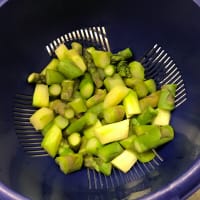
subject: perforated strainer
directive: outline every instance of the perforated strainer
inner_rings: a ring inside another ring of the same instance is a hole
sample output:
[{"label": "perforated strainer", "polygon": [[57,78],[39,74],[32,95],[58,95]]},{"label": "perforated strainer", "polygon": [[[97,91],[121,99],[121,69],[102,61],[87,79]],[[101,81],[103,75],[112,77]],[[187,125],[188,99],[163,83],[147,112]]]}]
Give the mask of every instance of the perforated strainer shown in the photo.
[{"label": "perforated strainer", "polygon": [[[173,60],[163,48],[156,43],[151,49],[147,51],[140,61],[145,68],[145,74],[147,78],[153,78],[156,82],[159,89],[163,84],[172,83],[177,83],[177,88],[175,102],[175,106],[178,107],[187,100],[186,90],[184,84],[180,71],[176,65]],[[42,137],[41,133],[36,131],[30,123],[29,120],[30,117],[36,109],[32,105],[32,94],[27,94],[20,93],[16,95],[14,102],[14,120],[16,132],[20,142],[24,148],[27,154],[34,157],[48,156],[46,152],[42,149],[41,145]],[[112,175],[108,177],[90,169],[85,170],[83,173],[87,173],[88,180],[87,180],[89,189],[106,189],[111,188],[131,182],[140,178],[146,174],[149,173],[157,167],[158,167],[163,160],[155,151],[156,156],[151,162],[145,163],[146,164],[137,162],[132,169],[126,174],[123,173],[116,169],[113,169]],[[93,46],[99,49],[110,51],[110,47],[108,37],[107,39],[106,31],[104,27],[91,27],[73,31],[62,36],[54,40],[49,44],[45,47],[49,55],[53,58],[55,49],[62,43],[66,43],[67,44],[73,41],[77,41],[81,43],[84,47]]]}]

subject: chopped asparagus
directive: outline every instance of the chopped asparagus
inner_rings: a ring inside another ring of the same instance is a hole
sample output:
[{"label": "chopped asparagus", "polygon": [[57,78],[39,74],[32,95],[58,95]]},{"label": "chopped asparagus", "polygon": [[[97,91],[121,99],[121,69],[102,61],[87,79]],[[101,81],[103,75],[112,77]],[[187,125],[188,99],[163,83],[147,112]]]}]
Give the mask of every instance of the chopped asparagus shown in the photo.
[{"label": "chopped asparagus", "polygon": [[53,120],[54,116],[54,114],[52,110],[48,108],[44,107],[40,108],[40,109],[35,111],[30,118],[30,121],[33,126],[36,130],[42,130],[47,124]]},{"label": "chopped asparagus", "polygon": [[158,111],[154,109],[150,106],[148,106],[137,118],[138,123],[141,125],[148,124],[152,122],[156,116],[158,112]]},{"label": "chopped asparagus", "polygon": [[44,137],[42,141],[41,145],[48,153],[51,157],[55,157],[58,152],[59,146],[62,139],[62,132],[60,128],[59,128],[55,125],[53,125],[47,132]]},{"label": "chopped asparagus", "polygon": [[82,113],[87,111],[87,108],[84,101],[81,97],[77,97],[79,98],[76,98],[70,102],[69,103],[69,104],[73,109],[75,112],[76,113]]},{"label": "chopped asparagus", "polygon": [[72,133],[72,134],[68,136],[68,142],[71,148],[76,151],[78,150],[81,144],[81,135],[79,133],[76,132]]},{"label": "chopped asparagus", "polygon": [[61,73],[55,70],[50,69],[46,69],[46,81],[47,85],[57,84],[58,82],[58,84],[62,82],[65,78]]},{"label": "chopped asparagus", "polygon": [[59,166],[61,170],[64,174],[67,174],[80,170],[83,164],[83,156],[81,154],[77,154],[73,153],[75,154],[69,154],[62,156],[55,157],[57,158],[55,160],[56,162]]},{"label": "chopped asparagus", "polygon": [[48,64],[46,64],[48,65],[44,67],[40,74],[42,75],[46,75],[46,70],[48,69],[57,70],[57,68],[59,61],[57,58],[52,58]]},{"label": "chopped asparagus", "polygon": [[97,67],[104,68],[108,65],[110,64],[110,52],[108,52],[100,50],[96,50],[95,48],[91,47],[89,48],[87,48],[87,50],[92,56],[94,62]]},{"label": "chopped asparagus", "polygon": [[56,97],[58,97],[61,93],[61,85],[59,84],[54,84],[50,85],[48,89],[49,89],[49,96]]},{"label": "chopped asparagus", "polygon": [[140,62],[136,61],[133,61],[129,63],[130,71],[133,78],[135,78],[139,79],[144,80],[145,75],[144,71],[145,72],[144,68]]},{"label": "chopped asparagus", "polygon": [[67,101],[69,101],[72,97],[74,90],[74,85],[75,81],[73,80],[63,80],[61,84],[61,89],[62,87],[61,94],[61,99]]},{"label": "chopped asparagus", "polygon": [[55,117],[54,122],[60,129],[64,129],[68,126],[69,122],[69,120],[64,117],[60,115],[59,115]]},{"label": "chopped asparagus", "polygon": [[98,149],[102,146],[98,139],[96,137],[92,137],[89,139],[88,140],[86,144],[86,145],[85,149],[86,147],[86,151],[89,155],[90,154],[96,155],[98,151]]},{"label": "chopped asparagus", "polygon": [[129,129],[129,119],[127,119],[122,121],[109,124],[101,126],[101,127],[95,129],[95,135],[99,140],[102,144],[106,144],[111,142],[118,141],[124,139],[128,137]]},{"label": "chopped asparagus", "polygon": [[65,59],[61,61],[60,61],[57,68],[58,68],[58,71],[64,75],[67,79],[74,79],[79,77],[83,75],[83,71],[70,60],[69,59]]},{"label": "chopped asparagus", "polygon": [[121,102],[123,101],[123,100],[130,90],[126,87],[122,86],[118,86],[113,88],[107,93],[107,94],[104,100],[104,108],[106,108],[117,105]]},{"label": "chopped asparagus", "polygon": [[39,73],[34,72],[32,73],[28,76],[27,82],[28,80],[28,83],[42,83],[40,84],[44,83],[45,84],[46,83],[46,79],[45,75],[43,75]]},{"label": "chopped asparagus", "polygon": [[83,52],[82,45],[80,43],[76,42],[72,42],[71,45],[72,49],[76,50],[76,52],[80,55],[82,55],[82,50]]},{"label": "chopped asparagus", "polygon": [[106,90],[102,89],[97,89],[94,95],[92,96],[88,99],[87,98],[86,105],[88,108],[89,108],[100,103],[101,101],[102,103],[105,98],[106,94]]},{"label": "chopped asparagus", "polygon": [[119,143],[118,142],[114,142],[103,146],[98,149],[97,153],[98,157],[102,159],[105,162],[110,162],[110,161],[121,153],[122,153],[123,149]]},{"label": "chopped asparagus", "polygon": [[171,112],[169,110],[165,110],[158,108],[157,109],[157,114],[155,118],[153,119],[152,124],[157,125],[163,126],[164,125],[169,125],[171,117]]},{"label": "chopped asparagus", "polygon": [[156,83],[154,79],[147,79],[149,80],[145,80],[144,82],[148,89],[149,93],[155,92],[157,88],[156,87]]},{"label": "chopped asparagus", "polygon": [[80,92],[83,98],[87,99],[91,97],[94,91],[94,85],[91,77],[89,73],[85,73],[83,78],[80,83],[79,88],[80,88]]},{"label": "chopped asparagus", "polygon": [[104,68],[104,71],[105,75],[110,77],[111,76],[115,73],[115,66],[110,64],[108,65]]},{"label": "chopped asparagus", "polygon": [[121,121],[124,119],[125,113],[124,107],[121,105],[118,105],[110,107],[104,109],[103,112],[103,116],[106,123],[111,123]]},{"label": "chopped asparagus", "polygon": [[36,84],[33,95],[32,105],[36,107],[48,107],[49,105],[49,95],[48,86],[44,84]]},{"label": "chopped asparagus", "polygon": [[104,80],[104,84],[107,90],[109,91],[113,88],[119,86],[124,86],[125,88],[125,84],[123,80],[120,75],[116,73],[117,74],[115,74],[111,77],[106,77]]},{"label": "chopped asparagus", "polygon": [[132,151],[128,150],[124,150],[121,154],[114,158],[111,162],[114,166],[123,172],[126,173],[131,169],[136,162],[137,161],[137,157],[135,153]]},{"label": "chopped asparagus", "polygon": [[158,104],[158,108],[159,108],[171,111],[172,110],[175,108],[175,94],[177,85],[175,84],[168,84],[163,86],[162,86],[161,90],[160,97]]},{"label": "chopped asparagus", "polygon": [[132,90],[130,90],[127,96],[124,98],[123,103],[127,119],[128,118],[129,118],[136,114],[140,114],[141,112],[140,106],[139,104],[138,97],[136,92]]}]

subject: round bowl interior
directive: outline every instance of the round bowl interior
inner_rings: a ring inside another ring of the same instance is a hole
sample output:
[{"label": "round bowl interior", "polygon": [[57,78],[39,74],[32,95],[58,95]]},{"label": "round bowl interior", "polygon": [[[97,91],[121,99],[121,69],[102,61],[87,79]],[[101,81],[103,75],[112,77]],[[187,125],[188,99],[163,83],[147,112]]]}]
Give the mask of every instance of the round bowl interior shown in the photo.
[{"label": "round bowl interior", "polygon": [[[199,105],[200,91],[199,85],[200,63],[200,28],[199,24],[200,14],[200,8],[192,1],[183,0],[165,1],[125,0],[121,2],[113,1],[103,1],[79,0],[70,2],[62,0],[44,0],[39,2],[28,0],[11,0],[2,7],[0,14],[1,33],[0,38],[1,50],[1,73],[0,86],[2,94],[0,100],[0,160],[0,179],[2,183],[12,190],[8,192],[11,200],[12,191],[16,192],[29,199],[60,199],[81,199],[96,199],[132,199],[145,196],[154,199],[162,197],[168,199],[175,197],[183,197],[200,182],[200,177],[196,174],[200,173],[200,109]],[[173,113],[171,122],[175,130],[175,139],[171,142],[158,149],[159,155],[163,158],[163,162],[149,164],[148,168],[144,165],[137,165],[124,179],[123,174],[116,171],[111,180],[107,178],[86,170],[67,175],[62,174],[51,157],[39,158],[30,158],[23,150],[16,135],[13,117],[14,98],[17,93],[26,93],[30,89],[25,79],[30,72],[39,70],[47,64],[50,59],[45,46],[55,39],[66,33],[79,29],[93,26],[105,26],[112,51],[117,51],[129,46],[133,51],[135,59],[139,59],[144,55],[145,51],[151,48],[156,43],[160,44],[174,60],[181,72],[186,88],[188,100],[178,107]]]}]

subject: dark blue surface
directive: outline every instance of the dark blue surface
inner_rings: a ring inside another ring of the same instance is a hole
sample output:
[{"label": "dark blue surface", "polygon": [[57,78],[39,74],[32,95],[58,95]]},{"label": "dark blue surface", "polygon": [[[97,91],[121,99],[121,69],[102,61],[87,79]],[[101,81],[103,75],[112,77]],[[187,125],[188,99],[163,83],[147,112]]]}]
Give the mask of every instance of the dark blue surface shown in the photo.
[{"label": "dark blue surface", "polygon": [[[90,0],[69,2],[64,0],[45,0],[41,1],[25,0],[11,0],[1,8],[0,17],[0,44],[1,58],[0,67],[1,71],[0,88],[2,94],[0,100],[0,125],[1,129],[0,136],[0,181],[12,190],[33,200],[70,199],[96,199],[124,199],[136,195],[139,190],[151,191],[147,199],[174,199],[183,198],[200,183],[200,108],[199,104],[200,92],[199,80],[200,68],[200,9],[193,1],[187,0],[162,1],[158,0],[151,1],[141,0],[126,0],[122,2],[114,1],[98,1]],[[98,190],[88,190],[85,174],[81,172],[66,176],[61,173],[58,168],[50,158],[40,159],[34,159],[27,157],[17,140],[12,118],[13,98],[17,92],[24,92],[28,89],[25,78],[30,72],[41,69],[49,60],[45,47],[49,42],[63,34],[80,28],[100,25],[105,25],[111,47],[113,51],[129,47],[133,49],[136,59],[140,58],[146,50],[152,47],[154,43],[158,43],[172,56],[183,75],[189,99],[173,113],[172,123],[175,128],[176,138],[158,151],[165,161],[151,173],[137,178],[132,182],[113,188]],[[20,199],[19,195],[14,198],[14,193],[0,185],[0,199]]]}]

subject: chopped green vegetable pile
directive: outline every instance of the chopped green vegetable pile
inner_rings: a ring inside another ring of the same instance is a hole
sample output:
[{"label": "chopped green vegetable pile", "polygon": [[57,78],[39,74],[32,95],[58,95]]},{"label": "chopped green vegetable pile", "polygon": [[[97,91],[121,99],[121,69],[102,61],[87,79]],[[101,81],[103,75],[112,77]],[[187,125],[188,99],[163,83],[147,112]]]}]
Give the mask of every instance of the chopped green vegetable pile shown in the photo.
[{"label": "chopped green vegetable pile", "polygon": [[127,48],[115,53],[99,50],[94,47],[83,48],[81,44],[73,41],[70,48],[63,44],[59,45],[55,51],[55,56],[43,70],[39,73],[33,72],[28,77],[28,82],[35,85],[32,102],[33,106],[39,108],[30,116],[30,121],[35,129],[41,131],[43,138],[41,145],[44,149],[55,161],[59,166],[62,172],[66,174],[79,170],[83,167],[91,168],[108,176],[112,173],[113,166],[125,173],[129,171],[137,161],[144,163],[152,160],[155,156],[153,149],[170,141],[174,138],[174,132],[173,128],[170,124],[171,113],[175,106],[175,98],[176,84],[167,84],[158,89],[154,80],[145,78],[145,69],[140,62],[133,59],[133,54],[130,48]]}]

